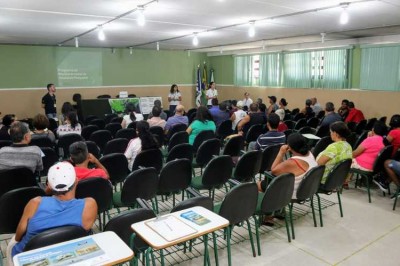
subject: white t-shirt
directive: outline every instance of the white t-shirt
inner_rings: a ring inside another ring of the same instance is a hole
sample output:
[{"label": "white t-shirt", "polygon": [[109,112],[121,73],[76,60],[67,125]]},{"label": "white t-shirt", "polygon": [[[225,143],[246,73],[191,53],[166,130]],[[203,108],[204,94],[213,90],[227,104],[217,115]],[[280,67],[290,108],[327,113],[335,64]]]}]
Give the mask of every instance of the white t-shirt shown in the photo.
[{"label": "white t-shirt", "polygon": [[207,105],[212,105],[212,99],[213,97],[217,97],[218,95],[218,93],[216,89],[210,89],[212,88],[208,89],[206,92],[206,96],[208,97],[212,97],[209,99],[208,98]]},{"label": "white t-shirt", "polygon": [[[124,127],[128,127],[129,124],[133,122],[130,118],[130,117],[129,113],[128,115],[124,115],[123,120],[127,123],[125,124],[126,126]],[[144,118],[142,114],[140,113],[135,113],[136,121],[140,121],[144,120]]]},{"label": "white t-shirt", "polygon": [[232,124],[232,130],[236,130],[235,129],[237,125],[240,121],[241,120],[245,117],[247,113],[244,111],[240,109],[235,112],[234,111],[235,117],[235,119]]},{"label": "white t-shirt", "polygon": [[82,130],[81,125],[79,123],[74,127],[76,128],[72,128],[70,124],[68,124],[62,125],[57,128],[57,134],[59,137],[64,135],[73,133],[78,134],[80,135]]},{"label": "white t-shirt", "polygon": [[250,107],[250,106],[253,102],[254,101],[250,98],[246,99],[247,98],[243,99],[243,106],[245,106]]},{"label": "white t-shirt", "polygon": [[129,143],[127,148],[124,154],[128,161],[128,168],[131,170],[135,159],[138,154],[140,153],[142,146],[141,141],[139,137],[132,139]]},{"label": "white t-shirt", "polygon": [[168,97],[172,99],[171,100],[169,104],[172,105],[178,105],[180,104],[179,97],[181,97],[181,93],[179,92],[175,92],[173,93],[169,93]]}]

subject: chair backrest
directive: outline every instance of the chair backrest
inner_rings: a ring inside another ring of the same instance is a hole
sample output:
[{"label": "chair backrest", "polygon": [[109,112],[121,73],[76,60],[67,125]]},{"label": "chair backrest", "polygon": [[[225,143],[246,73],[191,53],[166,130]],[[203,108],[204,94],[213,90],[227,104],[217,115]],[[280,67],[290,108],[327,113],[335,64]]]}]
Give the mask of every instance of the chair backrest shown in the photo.
[{"label": "chair backrest", "polygon": [[246,220],[254,214],[256,209],[258,197],[258,191],[256,183],[242,183],[232,188],[226,195],[223,200],[218,214],[223,217],[229,220],[230,224],[233,225],[242,222]]},{"label": "chair backrest", "polygon": [[111,123],[112,119],[117,118],[118,118],[118,115],[115,113],[111,113],[113,114],[105,114],[104,119],[104,120],[106,124],[106,125],[110,123]]},{"label": "chair backrest", "polygon": [[25,246],[23,251],[27,251],[63,242],[90,235],[88,234],[90,233],[83,228],[78,226],[65,226],[61,227],[58,227],[47,230],[38,234],[31,238]]},{"label": "chair backrest", "polygon": [[29,144],[30,146],[47,147],[53,147],[55,146],[53,142],[50,139],[50,138],[45,135],[37,137],[33,138],[32,138]]},{"label": "chair backrest", "polygon": [[352,121],[348,122],[347,121],[347,126],[351,132],[355,132],[355,130],[357,123]]},{"label": "chair backrest", "polygon": [[367,120],[361,120],[356,126],[355,131],[358,135],[362,134],[363,130],[364,131],[367,124]]},{"label": "chair backrest", "polygon": [[362,142],[363,141],[368,137],[368,131],[363,131],[359,136],[354,144],[353,149],[353,150],[357,149],[357,148]]},{"label": "chair backrest", "polygon": [[[59,154],[58,155],[63,158],[68,158],[70,157],[69,150],[69,146],[74,143],[79,141],[83,141],[84,140],[81,135],[75,133],[71,133],[69,134],[61,135],[57,143],[58,150],[57,150]],[[60,154],[61,151],[64,154]]]},{"label": "chair backrest", "polygon": [[0,234],[8,234],[15,233],[19,222],[22,216],[25,207],[28,202],[33,198],[40,196],[44,196],[45,192],[41,188],[37,187],[25,187],[12,190],[7,192],[0,197]]},{"label": "chair backrest", "polygon": [[191,182],[192,174],[192,167],[191,162],[187,159],[176,159],[165,164],[162,169],[159,176],[158,193],[169,193],[181,191],[189,187]]},{"label": "chair backrest", "polygon": [[137,137],[136,130],[132,128],[124,128],[126,129],[122,129],[118,130],[115,136],[115,138],[124,138],[130,140]]},{"label": "chair backrest", "polygon": [[392,157],[393,160],[400,161],[400,148],[398,149],[397,150]]},{"label": "chair backrest", "polygon": [[87,198],[88,197],[92,197],[96,201],[98,208],[99,213],[109,210],[111,208],[113,193],[112,187],[110,182],[104,178],[98,177],[92,177],[79,181],[77,185],[75,197],[79,199]]},{"label": "chair backrest", "polygon": [[232,121],[230,120],[224,120],[219,126],[217,130],[217,134],[218,138],[223,139],[228,136],[232,134],[233,133],[232,126]]},{"label": "chair backrest", "polygon": [[213,211],[213,205],[214,207],[213,201],[211,198],[203,196],[200,196],[196,197],[190,198],[180,202],[171,209],[171,213],[198,206],[203,207],[211,211]]},{"label": "chair backrest", "polygon": [[10,146],[12,145],[12,141],[10,140],[0,140],[0,149],[4,147]]},{"label": "chair backrest", "polygon": [[97,96],[98,99],[106,99],[111,98],[111,95],[105,94]]},{"label": "chair backrest", "polygon": [[123,181],[127,176],[129,171],[128,166],[128,162],[124,154],[116,153],[112,154],[109,154],[104,156],[100,159],[100,163],[102,163],[107,170],[109,174],[110,178],[110,180],[115,186],[115,184]]},{"label": "chair backrest", "polygon": [[368,130],[368,131],[372,130],[372,129],[374,125],[378,120],[377,118],[372,118],[368,119],[368,120],[364,130]]},{"label": "chair backrest", "polygon": [[87,125],[88,125],[92,120],[97,119],[99,118],[95,115],[89,115],[85,117],[84,124]]},{"label": "chair backrest", "polygon": [[252,125],[247,132],[245,138],[245,142],[248,143],[253,142],[251,141],[256,141],[259,136],[263,133],[263,128],[266,126],[261,124],[255,124],[257,125]]},{"label": "chair backrest", "polygon": [[350,145],[352,147],[354,146],[357,140],[357,136],[355,132],[351,132],[349,136],[346,137],[346,140]]},{"label": "chair backrest", "polygon": [[104,148],[103,155],[105,155],[113,153],[124,153],[128,145],[129,142],[130,141],[124,138],[116,138],[107,142]]},{"label": "chair backrest", "polygon": [[286,173],[281,175],[274,178],[269,185],[266,190],[261,204],[261,211],[264,213],[271,213],[275,211],[279,210],[283,208],[289,204],[291,200],[294,188],[294,183],[295,179],[294,175],[290,173]]},{"label": "chair backrest", "polygon": [[317,128],[316,135],[317,136],[321,138],[325,137],[326,136],[330,136],[330,130],[329,126],[321,126]]},{"label": "chair backrest", "polygon": [[118,131],[118,130],[122,129],[122,127],[120,123],[110,123],[106,124],[106,125],[104,129],[110,131],[111,134],[114,138],[115,136]]},{"label": "chair backrest", "polygon": [[233,177],[237,180],[241,182],[248,182],[253,180],[255,175],[259,172],[261,164],[262,158],[262,152],[259,150],[255,150],[253,151],[249,151],[247,152],[243,155],[242,156],[237,163],[233,173]]},{"label": "chair backrest", "polygon": [[286,138],[286,143],[288,138],[292,133],[296,132],[292,129],[287,129],[289,130],[286,130],[282,133],[284,133]]},{"label": "chair backrest", "polygon": [[187,127],[187,125],[185,124],[177,124],[173,126],[169,129],[166,137],[169,142],[171,138],[175,133],[179,132],[186,131]]},{"label": "chair backrest", "polygon": [[295,121],[299,121],[301,119],[305,118],[305,114],[303,113],[296,113],[298,114],[294,115],[293,120]]},{"label": "chair backrest", "polygon": [[133,248],[130,242],[133,232],[131,226],[132,224],[156,217],[153,211],[149,209],[141,208],[143,209],[139,209],[129,210],[122,213],[113,217],[104,227],[104,231],[113,231],[134,251],[135,255],[147,249],[148,245],[138,236],[136,236],[133,243]]},{"label": "chair backrest", "polygon": [[59,158],[57,154],[53,148],[47,147],[42,147],[41,149],[44,155],[44,157],[42,157],[43,166],[43,170],[40,172],[42,176],[46,176],[48,172],[49,168],[57,162],[58,162]]},{"label": "chair backrest", "polygon": [[92,141],[85,141],[86,144],[88,149],[88,152],[92,154],[98,159],[100,159],[101,156],[99,147],[98,147],[96,143]]},{"label": "chair backrest", "polygon": [[183,143],[175,146],[169,151],[166,160],[166,162],[172,161],[172,160],[185,158],[189,160],[191,162],[193,159],[193,149],[191,145],[187,143]]},{"label": "chair backrest", "polygon": [[199,133],[194,140],[193,147],[194,153],[196,153],[200,146],[203,142],[209,139],[215,138],[215,134],[214,131],[210,130],[204,130]]},{"label": "chair backrest", "polygon": [[18,188],[27,187],[37,186],[37,182],[35,176],[30,169],[26,168],[14,168],[16,169],[2,170],[0,172],[0,196],[7,192]]},{"label": "chair backrest", "polygon": [[311,134],[315,135],[316,133],[316,129],[309,126],[305,126],[301,128],[298,131],[298,133],[303,134]]},{"label": "chair backrest", "polygon": [[325,183],[322,187],[322,189],[328,192],[330,192],[339,188],[342,186],[346,177],[349,172],[351,165],[352,161],[351,159],[347,159],[340,162],[335,165],[328,175]]},{"label": "chair backrest", "polygon": [[111,119],[110,123],[117,123],[121,124],[123,120],[123,117],[115,117]]},{"label": "chair backrest", "polygon": [[284,122],[288,128],[289,129],[294,129],[296,122],[291,120],[285,120]]},{"label": "chair backrest", "polygon": [[321,138],[316,144],[313,149],[312,152],[315,158],[323,151],[333,142],[330,136],[326,136],[326,137]]},{"label": "chair backrest", "polygon": [[270,171],[271,169],[272,164],[277,156],[282,145],[283,144],[276,144],[274,145],[268,146],[267,148],[262,151],[262,159],[259,171],[259,173],[263,174],[266,171]]},{"label": "chair backrest", "polygon": [[[297,121],[294,127],[295,130],[298,130],[306,126],[307,126],[307,122],[306,118],[302,118],[298,120]],[[298,115],[300,115],[299,113]]]},{"label": "chair backrest", "polygon": [[220,149],[220,140],[216,138],[212,138],[214,139],[209,139],[205,141],[202,143],[197,151],[196,158],[196,163],[201,166],[201,167],[206,165],[212,158],[213,156],[218,155],[219,155]]},{"label": "chair backrest", "polygon": [[89,139],[90,141],[94,141],[98,146],[100,148],[100,152],[102,153],[107,142],[111,140],[112,138],[112,137],[111,133],[107,130],[99,130],[97,131],[92,133]]},{"label": "chair backrest", "polygon": [[150,150],[145,150],[140,152],[136,157],[133,164],[132,169],[133,172],[141,167],[154,167],[158,174],[161,170],[163,165],[163,159],[162,152],[158,149],[148,149]]},{"label": "chair backrest", "polygon": [[314,117],[310,118],[307,122],[307,126],[308,126],[312,128],[317,128],[318,124],[319,126],[320,121],[317,117]]},{"label": "chair backrest", "polygon": [[318,191],[325,168],[325,165],[321,165],[313,168],[304,176],[297,189],[296,196],[297,199],[301,201],[306,201],[304,200],[311,198]]},{"label": "chair backrest", "polygon": [[150,133],[151,133],[156,136],[157,141],[159,145],[159,147],[162,147],[164,143],[164,131],[162,127],[158,126],[153,126],[149,128]]},{"label": "chair backrest", "polygon": [[325,111],[323,110],[322,110],[317,113],[319,114],[316,114],[316,116],[318,119],[322,119],[325,115]]},{"label": "chair backrest", "polygon": [[168,151],[171,151],[172,148],[177,145],[185,143],[189,143],[188,142],[189,137],[186,131],[179,131],[172,135],[172,136],[169,140],[168,147]]},{"label": "chair backrest", "polygon": [[93,132],[100,130],[100,128],[96,125],[87,125],[82,128],[81,135],[85,140],[89,140],[91,135],[92,135]]},{"label": "chair backrest", "polygon": [[103,130],[105,128],[105,124],[106,125],[104,120],[99,118],[96,118],[89,122],[89,125],[94,125],[98,126],[100,130]]},{"label": "chair backrest", "polygon": [[54,134],[55,132],[58,127],[58,122],[54,120],[56,119],[53,118],[49,118],[49,124],[48,129],[52,131],[53,131]]},{"label": "chair backrest", "polygon": [[232,172],[233,164],[231,157],[227,155],[222,155],[213,158],[206,166],[202,176],[202,183],[205,188],[209,189],[221,186],[228,181],[231,176]]},{"label": "chair backrest", "polygon": [[379,153],[374,162],[373,169],[374,173],[379,173],[383,171],[384,169],[384,162],[389,159],[390,159],[393,151],[393,146],[391,145],[384,147]]},{"label": "chair backrest", "polygon": [[126,205],[132,205],[136,203],[136,199],[139,198],[146,200],[149,200],[155,196],[157,191],[158,185],[158,175],[156,169],[152,167],[146,168],[136,170],[130,173],[126,179],[123,185],[121,192],[121,201]]},{"label": "chair backrest", "polygon": [[236,157],[240,155],[240,151],[244,149],[244,140],[243,136],[238,135],[229,139],[225,145],[223,151],[223,155],[228,155],[232,157]]}]

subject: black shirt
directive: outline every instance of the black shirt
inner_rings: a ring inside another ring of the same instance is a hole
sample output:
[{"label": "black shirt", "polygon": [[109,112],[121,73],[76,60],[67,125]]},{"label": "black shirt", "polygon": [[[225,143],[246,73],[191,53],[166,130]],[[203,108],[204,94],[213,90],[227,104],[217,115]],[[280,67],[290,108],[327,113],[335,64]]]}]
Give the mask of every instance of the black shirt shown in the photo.
[{"label": "black shirt", "polygon": [[42,104],[44,104],[45,112],[45,114],[56,113],[56,98],[54,93],[52,97],[48,92],[42,99]]}]

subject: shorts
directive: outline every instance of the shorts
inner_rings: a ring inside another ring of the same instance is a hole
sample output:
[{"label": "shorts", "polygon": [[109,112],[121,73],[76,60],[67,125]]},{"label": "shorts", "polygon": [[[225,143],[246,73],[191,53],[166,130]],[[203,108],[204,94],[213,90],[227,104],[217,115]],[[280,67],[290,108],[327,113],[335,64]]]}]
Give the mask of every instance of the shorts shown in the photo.
[{"label": "shorts", "polygon": [[363,167],[358,164],[355,158],[353,158],[352,161],[351,168],[358,169],[364,171],[370,172],[374,170],[368,169]]},{"label": "shorts", "polygon": [[399,161],[391,160],[388,165],[396,174],[396,175],[400,177],[400,163]]}]

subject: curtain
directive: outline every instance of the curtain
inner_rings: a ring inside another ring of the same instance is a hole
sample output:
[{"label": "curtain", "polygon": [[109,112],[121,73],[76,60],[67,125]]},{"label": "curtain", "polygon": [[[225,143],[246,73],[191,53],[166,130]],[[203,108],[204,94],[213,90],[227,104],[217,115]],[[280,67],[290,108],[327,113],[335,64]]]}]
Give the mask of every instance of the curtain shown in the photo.
[{"label": "curtain", "polygon": [[237,56],[235,57],[234,58],[234,85],[237,86],[253,86],[252,82],[253,76],[252,74],[253,70],[253,61],[252,56]]},{"label": "curtain", "polygon": [[284,54],[283,59],[283,83],[284,87],[295,88],[311,88],[311,52],[299,52],[297,53],[288,53]]},{"label": "curtain", "polygon": [[322,78],[320,79],[321,83],[314,87],[319,88],[349,88],[348,75],[348,58],[349,49],[339,49],[337,50],[326,50],[315,52],[324,60],[319,60],[324,65],[320,66]]},{"label": "curtain", "polygon": [[360,88],[374,90],[383,90],[396,91],[400,90],[400,46],[384,46],[382,47],[366,47],[361,49],[361,63],[360,84]]},{"label": "curtain", "polygon": [[278,53],[273,53],[275,54],[261,54],[260,57],[260,84],[261,86],[265,86],[276,87],[281,86],[281,68],[282,64],[280,61],[282,57],[282,55]]}]

